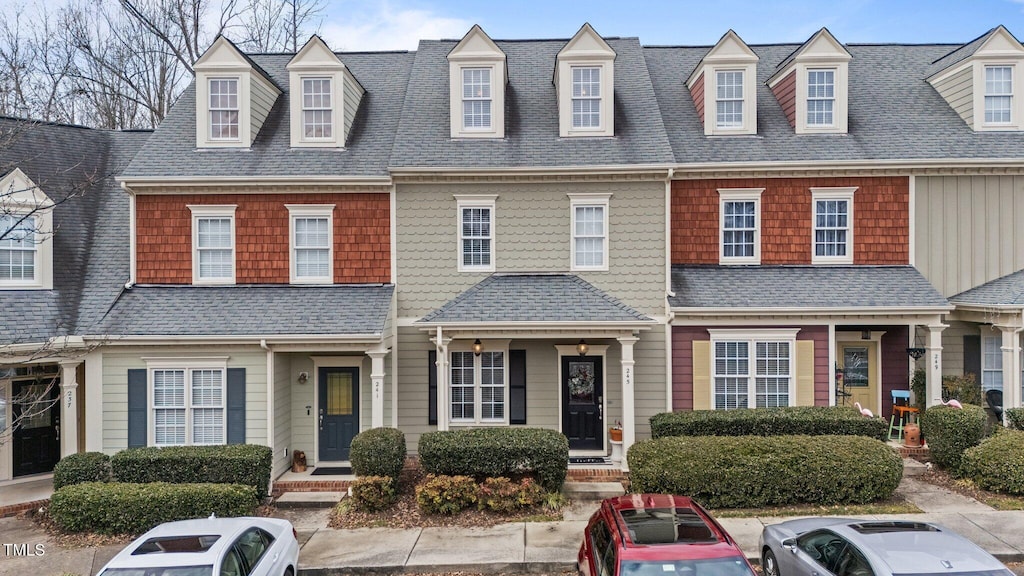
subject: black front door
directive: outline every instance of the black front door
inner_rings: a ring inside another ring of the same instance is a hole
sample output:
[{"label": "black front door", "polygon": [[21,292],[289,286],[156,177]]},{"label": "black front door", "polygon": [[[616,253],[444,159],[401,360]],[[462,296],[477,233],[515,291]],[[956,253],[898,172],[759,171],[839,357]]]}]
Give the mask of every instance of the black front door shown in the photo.
[{"label": "black front door", "polygon": [[570,450],[600,450],[604,448],[603,423],[603,369],[601,357],[578,356],[563,356],[562,361],[562,420],[563,434],[568,438]]},{"label": "black front door", "polygon": [[14,426],[12,438],[13,464],[13,476],[21,476],[48,472],[52,471],[60,457],[59,440],[59,379],[55,376],[49,376],[35,380],[16,381],[12,383],[12,415]]},{"label": "black front door", "polygon": [[358,393],[359,375],[358,368],[333,368],[321,367],[318,376],[318,407],[319,461],[343,461],[349,459],[350,444],[353,438],[358,432],[359,425],[358,410]]}]

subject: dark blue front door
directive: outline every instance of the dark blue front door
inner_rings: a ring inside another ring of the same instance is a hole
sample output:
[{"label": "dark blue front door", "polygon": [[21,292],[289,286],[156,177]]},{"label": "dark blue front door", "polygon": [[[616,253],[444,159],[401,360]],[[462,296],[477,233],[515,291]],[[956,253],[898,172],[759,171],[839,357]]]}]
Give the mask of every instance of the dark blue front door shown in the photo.
[{"label": "dark blue front door", "polygon": [[358,391],[359,377],[358,368],[336,368],[320,367],[318,375],[318,407],[319,461],[343,461],[349,459],[350,445],[353,438],[358,432],[359,425],[358,410]]}]

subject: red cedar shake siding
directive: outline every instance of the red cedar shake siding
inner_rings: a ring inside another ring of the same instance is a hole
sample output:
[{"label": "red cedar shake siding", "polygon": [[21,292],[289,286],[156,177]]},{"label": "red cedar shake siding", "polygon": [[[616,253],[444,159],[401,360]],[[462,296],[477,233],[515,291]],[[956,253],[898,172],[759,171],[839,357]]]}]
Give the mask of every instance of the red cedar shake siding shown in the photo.
[{"label": "red cedar shake siding", "polygon": [[691,95],[695,105],[698,117],[703,125],[704,122],[704,110],[705,106],[704,97],[704,84],[705,78],[703,72],[694,83],[690,90]]},{"label": "red cedar shake siding", "polygon": [[772,91],[784,112],[791,126],[795,128],[796,80],[796,72],[793,71],[774,86]]},{"label": "red cedar shake siding", "polygon": [[904,265],[909,263],[909,180],[905,177],[846,177],[842,178],[769,178],[690,180],[677,180],[672,183],[672,263],[677,264],[719,264],[719,189],[738,188],[764,188],[761,198],[761,263],[765,265],[812,264],[812,187],[856,187],[853,206],[854,263],[873,265]]},{"label": "red cedar shake siding", "polygon": [[[676,411],[693,409],[693,340],[711,340],[706,327],[674,326],[672,336],[672,409]],[[828,326],[798,326],[797,341],[812,340],[814,344],[814,405],[825,406],[829,405],[829,377]],[[731,328],[749,328],[754,329],[763,327],[728,326]]]},{"label": "red cedar shake siding", "polygon": [[236,283],[240,284],[261,283],[289,283],[289,212],[285,204],[334,204],[333,221],[334,247],[334,283],[390,283],[390,202],[387,194],[359,193],[347,194],[300,193],[255,195],[235,194],[215,195],[197,194],[137,196],[137,279],[138,283],[187,284],[192,283],[192,217],[188,205],[237,205],[235,216]]}]

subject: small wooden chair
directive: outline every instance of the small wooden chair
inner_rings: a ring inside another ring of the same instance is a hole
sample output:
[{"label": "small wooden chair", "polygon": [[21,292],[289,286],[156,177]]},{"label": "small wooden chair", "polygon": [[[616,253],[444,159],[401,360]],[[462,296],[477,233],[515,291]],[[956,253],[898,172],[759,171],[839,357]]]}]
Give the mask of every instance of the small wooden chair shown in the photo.
[{"label": "small wooden chair", "polygon": [[[897,440],[902,441],[903,432],[905,425],[909,423],[910,414],[916,418],[919,412],[918,408],[910,406],[910,390],[891,390],[892,404],[892,410],[888,435],[889,439],[892,440],[893,432],[897,431]],[[902,405],[898,402],[903,401]]]}]

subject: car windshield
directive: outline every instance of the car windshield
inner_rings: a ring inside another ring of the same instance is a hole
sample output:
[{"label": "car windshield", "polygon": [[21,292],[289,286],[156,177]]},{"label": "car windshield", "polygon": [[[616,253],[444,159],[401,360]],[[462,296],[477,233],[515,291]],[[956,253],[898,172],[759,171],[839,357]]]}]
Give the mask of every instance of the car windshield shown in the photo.
[{"label": "car windshield", "polygon": [[624,560],[621,564],[620,576],[755,576],[744,559],[737,557],[726,558],[690,560],[650,561],[640,561]]},{"label": "car windshield", "polygon": [[103,571],[100,576],[212,576],[213,572],[213,565],[202,565],[200,566],[190,566],[178,567],[156,568],[151,567],[143,568],[113,568]]}]

